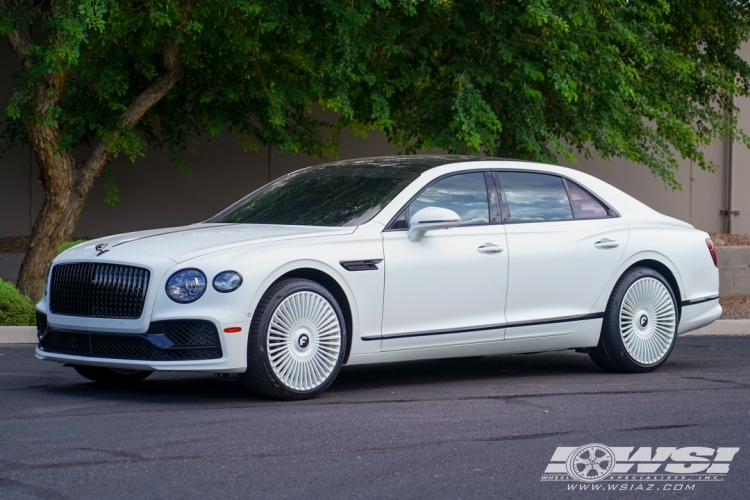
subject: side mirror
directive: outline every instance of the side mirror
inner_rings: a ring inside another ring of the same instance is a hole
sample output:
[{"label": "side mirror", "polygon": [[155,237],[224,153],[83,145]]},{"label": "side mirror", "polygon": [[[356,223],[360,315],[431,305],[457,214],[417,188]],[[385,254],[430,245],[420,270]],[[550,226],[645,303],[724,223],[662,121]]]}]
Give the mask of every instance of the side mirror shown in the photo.
[{"label": "side mirror", "polygon": [[421,240],[425,232],[440,229],[446,229],[458,226],[460,223],[460,218],[458,214],[451,210],[445,208],[435,207],[428,207],[420,210],[410,218],[410,227],[408,231],[409,240],[413,242],[417,242]]}]

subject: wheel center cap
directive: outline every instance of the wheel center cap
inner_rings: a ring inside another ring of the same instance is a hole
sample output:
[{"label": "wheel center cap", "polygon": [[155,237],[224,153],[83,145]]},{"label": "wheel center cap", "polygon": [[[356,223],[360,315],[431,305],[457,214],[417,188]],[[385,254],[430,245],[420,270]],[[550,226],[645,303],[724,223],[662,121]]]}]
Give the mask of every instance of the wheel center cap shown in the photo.
[{"label": "wheel center cap", "polygon": [[640,324],[641,328],[645,328],[648,324],[649,320],[647,315],[646,314],[642,314],[639,319],[639,326]]},{"label": "wheel center cap", "polygon": [[291,346],[296,354],[303,357],[307,356],[314,352],[313,345],[315,342],[315,338],[313,333],[307,326],[298,328],[292,336],[291,342]]},{"label": "wheel center cap", "polygon": [[309,336],[304,333],[299,336],[297,341],[300,348],[301,349],[305,349],[309,346],[310,340]]}]

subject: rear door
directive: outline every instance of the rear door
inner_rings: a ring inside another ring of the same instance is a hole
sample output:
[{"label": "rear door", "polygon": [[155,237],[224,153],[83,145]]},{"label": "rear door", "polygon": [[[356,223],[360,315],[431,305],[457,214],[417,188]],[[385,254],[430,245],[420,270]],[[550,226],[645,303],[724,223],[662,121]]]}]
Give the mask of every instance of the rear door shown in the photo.
[{"label": "rear door", "polygon": [[629,230],[620,217],[594,196],[579,185],[567,179],[545,173],[500,171],[495,173],[501,192],[509,254],[508,290],[505,313],[508,324],[505,339],[568,334],[576,330],[584,320],[601,318],[603,312],[592,309],[618,265],[628,241]]}]

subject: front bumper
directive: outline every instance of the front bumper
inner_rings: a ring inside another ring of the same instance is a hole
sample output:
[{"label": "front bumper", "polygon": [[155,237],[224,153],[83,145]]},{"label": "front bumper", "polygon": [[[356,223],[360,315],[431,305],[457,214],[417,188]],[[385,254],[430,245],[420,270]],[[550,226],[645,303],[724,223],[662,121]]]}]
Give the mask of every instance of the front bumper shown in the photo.
[{"label": "front bumper", "polygon": [[[157,322],[145,333],[139,334],[53,329],[48,330],[44,338],[37,347],[35,356],[39,359],[66,363],[125,369],[204,372],[223,373],[240,373],[246,371],[247,359],[247,338],[249,323],[234,323],[225,326],[242,327],[240,332],[228,334],[223,332],[225,325],[215,323],[219,344],[213,349],[202,347],[189,346],[187,340],[184,345],[174,342],[175,336],[166,337],[158,324],[163,322]],[[196,355],[204,359],[195,359]]]}]

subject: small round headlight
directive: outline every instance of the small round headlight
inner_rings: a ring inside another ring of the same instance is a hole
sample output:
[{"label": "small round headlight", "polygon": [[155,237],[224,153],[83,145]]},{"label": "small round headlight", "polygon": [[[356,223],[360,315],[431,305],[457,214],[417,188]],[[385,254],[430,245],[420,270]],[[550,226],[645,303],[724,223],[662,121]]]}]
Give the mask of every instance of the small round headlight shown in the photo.
[{"label": "small round headlight", "polygon": [[225,271],[216,275],[213,281],[213,286],[215,290],[221,293],[228,293],[233,291],[240,287],[243,281],[242,277],[238,272],[232,271]]},{"label": "small round headlight", "polygon": [[207,283],[205,275],[200,271],[196,269],[186,269],[174,273],[168,280],[166,286],[166,294],[174,301],[180,303],[188,303],[196,301],[202,296],[205,291]]}]

